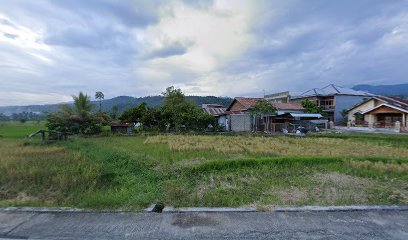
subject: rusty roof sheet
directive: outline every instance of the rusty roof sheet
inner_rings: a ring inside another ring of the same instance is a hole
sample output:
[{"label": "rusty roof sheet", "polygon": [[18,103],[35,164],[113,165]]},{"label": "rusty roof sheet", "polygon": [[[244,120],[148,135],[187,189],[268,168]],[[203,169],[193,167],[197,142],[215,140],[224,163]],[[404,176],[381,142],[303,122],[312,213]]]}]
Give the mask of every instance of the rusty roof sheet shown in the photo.
[{"label": "rusty roof sheet", "polygon": [[283,103],[269,102],[279,110],[306,110],[300,105],[302,104],[292,103]]},{"label": "rusty roof sheet", "polygon": [[110,126],[113,127],[130,127],[134,125],[131,123],[111,123]]},{"label": "rusty roof sheet", "polygon": [[239,97],[235,98],[238,102],[242,104],[246,109],[248,109],[255,105],[257,101],[262,100],[264,99],[262,98],[250,98]]},{"label": "rusty roof sheet", "polygon": [[217,116],[224,115],[226,110],[222,105],[212,104],[203,104],[202,107],[203,110],[213,116]]}]

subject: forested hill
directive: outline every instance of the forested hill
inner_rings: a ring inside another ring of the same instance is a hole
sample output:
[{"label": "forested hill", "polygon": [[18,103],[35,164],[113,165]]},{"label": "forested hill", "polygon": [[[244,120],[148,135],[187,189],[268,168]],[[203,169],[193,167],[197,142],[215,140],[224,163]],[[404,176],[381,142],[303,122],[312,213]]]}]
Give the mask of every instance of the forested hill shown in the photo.
[{"label": "forested hill", "polygon": [[[138,98],[127,96],[120,96],[111,99],[107,99],[102,101],[102,109],[107,112],[111,111],[113,106],[117,106],[119,113],[127,109],[137,105],[145,101],[149,106],[156,107],[160,105],[163,99],[163,96],[150,96]],[[10,106],[0,107],[0,113],[10,115],[14,113],[29,112],[40,113],[57,111],[61,104],[49,104],[45,105],[40,105],[18,106]],[[233,99],[226,97],[204,96],[186,96],[187,99],[193,102],[199,106],[202,104],[208,103],[219,104],[225,106],[229,105]],[[94,109],[97,110],[99,106],[99,102],[94,101],[92,102],[95,106]],[[73,104],[71,103],[65,103],[68,104]]]},{"label": "forested hill", "polygon": [[369,92],[375,94],[389,96],[398,96],[404,98],[408,98],[408,84],[399,84],[397,85],[376,85],[378,86],[372,85],[357,85],[352,88],[355,90],[357,90]]}]

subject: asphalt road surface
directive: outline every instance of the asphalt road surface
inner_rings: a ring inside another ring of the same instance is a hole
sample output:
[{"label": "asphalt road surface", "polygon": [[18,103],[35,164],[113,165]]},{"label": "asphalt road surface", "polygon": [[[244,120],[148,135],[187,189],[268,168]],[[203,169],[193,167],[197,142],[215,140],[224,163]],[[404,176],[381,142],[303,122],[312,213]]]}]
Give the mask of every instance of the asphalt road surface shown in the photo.
[{"label": "asphalt road surface", "polygon": [[236,212],[214,213],[95,213],[76,212],[47,213],[12,211],[0,211],[0,239],[136,239],[371,239],[408,239],[408,211],[360,211],[338,212]]}]

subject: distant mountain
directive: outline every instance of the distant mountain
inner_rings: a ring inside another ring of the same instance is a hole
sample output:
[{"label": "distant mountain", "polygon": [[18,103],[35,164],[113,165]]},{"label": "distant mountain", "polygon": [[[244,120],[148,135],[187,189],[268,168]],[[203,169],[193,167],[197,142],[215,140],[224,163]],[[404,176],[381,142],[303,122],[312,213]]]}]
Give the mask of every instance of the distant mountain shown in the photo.
[{"label": "distant mountain", "polygon": [[[164,96],[150,96],[138,98],[127,96],[120,96],[111,99],[107,99],[102,101],[102,107],[103,111],[110,112],[113,106],[117,106],[119,113],[134,106],[138,105],[143,102],[146,102],[149,106],[154,107],[160,106]],[[72,101],[71,103],[53,104],[39,105],[17,106],[10,106],[0,107],[0,113],[7,115],[11,115],[14,113],[28,112],[41,113],[50,112],[54,112],[58,110],[60,105],[72,105]],[[187,99],[193,102],[198,106],[201,106],[201,104],[210,103],[224,105],[222,106],[227,106],[231,103],[233,99],[226,97],[204,96],[186,96]],[[94,110],[97,110],[99,106],[99,102],[93,100]]]},{"label": "distant mountain", "polygon": [[408,84],[400,84],[396,85],[357,85],[352,88],[352,89],[357,90],[369,92],[375,94],[389,96],[397,96],[405,98],[408,98]]}]

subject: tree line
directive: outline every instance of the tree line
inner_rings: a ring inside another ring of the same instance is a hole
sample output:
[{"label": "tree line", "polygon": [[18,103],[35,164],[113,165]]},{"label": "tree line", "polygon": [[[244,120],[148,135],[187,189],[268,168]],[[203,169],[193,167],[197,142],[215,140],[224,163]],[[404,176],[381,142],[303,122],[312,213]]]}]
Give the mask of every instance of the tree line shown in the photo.
[{"label": "tree line", "polygon": [[144,102],[125,111],[118,117],[116,111],[112,111],[110,115],[102,110],[102,100],[104,96],[102,92],[97,92],[95,98],[99,100],[99,111],[92,113],[92,106],[90,96],[80,92],[78,96],[73,96],[74,106],[63,105],[59,111],[48,114],[46,126],[51,130],[76,134],[97,134],[102,131],[102,127],[107,125],[113,121],[117,121],[129,123],[139,123],[141,129],[145,131],[202,131],[210,129],[214,130],[217,129],[217,122],[215,118],[198,107],[192,102],[188,100],[181,90],[173,87],[169,87],[162,94],[164,98],[161,107],[150,107]]},{"label": "tree line", "polygon": [[0,121],[19,121],[23,123],[27,121],[37,121],[44,120],[46,116],[45,114],[40,114],[32,112],[24,112],[26,111],[19,113],[13,113],[13,114],[9,116],[2,113],[0,113]]}]

